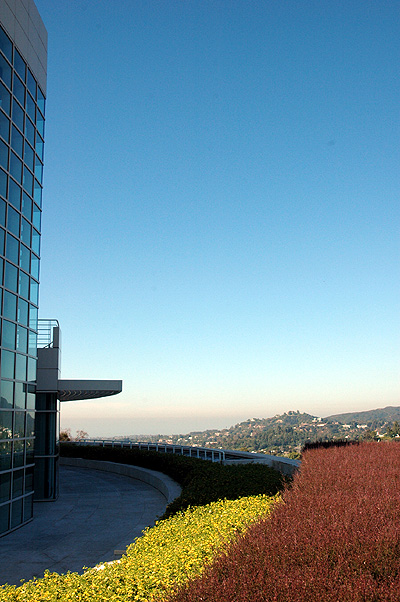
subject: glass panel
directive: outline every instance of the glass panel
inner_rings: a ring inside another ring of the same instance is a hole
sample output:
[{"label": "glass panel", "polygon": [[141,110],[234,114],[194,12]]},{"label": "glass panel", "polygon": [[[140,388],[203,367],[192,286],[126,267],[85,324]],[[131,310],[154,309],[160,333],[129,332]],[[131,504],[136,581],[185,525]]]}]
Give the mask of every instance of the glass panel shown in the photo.
[{"label": "glass panel", "polygon": [[32,229],[29,223],[23,218],[22,217],[21,228],[21,238],[22,242],[26,244],[27,246],[31,246],[31,233]]},{"label": "glass panel", "polygon": [[18,304],[18,323],[23,325],[28,326],[28,302],[22,299],[19,299]]},{"label": "glass panel", "polygon": [[29,195],[33,195],[33,175],[26,166],[25,168],[24,166],[23,175],[23,187]]},{"label": "glass panel", "polygon": [[2,441],[0,444],[0,470],[7,470],[11,468],[11,464],[12,454],[11,456],[12,443],[8,441]]},{"label": "glass panel", "polygon": [[13,411],[0,411],[0,439],[12,439],[12,425]]},{"label": "glass panel", "polygon": [[20,218],[18,213],[10,206],[8,208],[8,212],[7,229],[17,237],[19,237],[20,231]]},{"label": "glass panel", "polygon": [[7,195],[7,176],[5,172],[1,169],[0,170],[0,195],[2,195],[5,199]]},{"label": "glass panel", "polygon": [[30,467],[25,469],[25,493],[27,493],[33,490],[33,467]]},{"label": "glass panel", "polygon": [[36,145],[35,149],[38,156],[43,162],[44,159],[44,144],[40,137],[37,137]]},{"label": "glass panel", "polygon": [[38,113],[37,122],[36,124],[37,130],[43,140],[44,137],[44,118],[40,115],[42,114]]},{"label": "glass panel", "polygon": [[[4,260],[2,259],[0,259],[0,286],[2,286],[3,280],[3,276]],[[0,227],[0,246],[2,251],[4,248],[4,232]]]},{"label": "glass panel", "polygon": [[21,271],[20,270],[19,277],[19,295],[27,299],[29,298],[29,276],[23,272]]},{"label": "glass panel", "polygon": [[8,170],[8,145],[6,145],[1,139],[0,142],[0,165],[6,170]]},{"label": "glass panel", "polygon": [[[28,350],[29,355],[36,356],[37,354],[37,334],[31,331],[29,331]],[[29,379],[27,380],[35,380],[33,379],[27,378]]]},{"label": "glass panel", "polygon": [[14,386],[12,381],[1,380],[1,397],[0,406],[1,408],[12,409],[13,405],[13,396]]},{"label": "glass panel", "polygon": [[2,476],[0,482],[0,502],[4,502],[9,500],[10,499],[11,477],[12,472],[10,472],[3,475]]},{"label": "glass panel", "polygon": [[34,152],[30,145],[25,141],[24,157],[24,161],[25,163],[30,169],[32,172],[34,169]]},{"label": "glass panel", "polygon": [[0,28],[0,49],[9,61],[12,62],[12,44],[10,40],[4,31]]},{"label": "glass panel", "polygon": [[11,88],[11,68],[8,62],[0,55],[0,77],[7,86],[10,90]]},{"label": "glass panel", "polygon": [[28,67],[27,82],[27,86],[29,91],[32,95],[35,100],[36,98],[36,82],[31,72]]},{"label": "glass panel", "polygon": [[11,320],[16,321],[16,314],[17,296],[10,292],[6,291],[4,293],[3,312],[3,316]]},{"label": "glass panel", "polygon": [[[1,506],[0,509],[0,533],[5,533],[9,528],[9,520],[10,504],[6,504],[8,505]],[[1,33],[1,28],[0,31]]]},{"label": "glass panel", "polygon": [[25,135],[32,147],[33,146],[34,148],[35,142],[35,130],[34,126],[31,121],[27,118],[25,124]]},{"label": "glass panel", "polygon": [[0,112],[0,137],[1,135],[8,144],[9,141],[9,122],[8,118],[3,114],[5,113]]},{"label": "glass panel", "polygon": [[4,111],[7,115],[10,115],[11,101],[11,97],[10,93],[6,88],[2,82],[0,82],[0,106]]},{"label": "glass panel", "polygon": [[[26,386],[24,383],[22,383],[16,382],[15,385],[15,394],[14,405],[15,409],[21,409],[21,410],[25,409]],[[17,353],[17,357],[18,359],[18,355]]]},{"label": "glass panel", "polygon": [[18,73],[22,79],[24,82],[25,80],[25,63],[22,57],[16,48],[14,51],[14,68]]},{"label": "glass panel", "polygon": [[22,162],[17,156],[14,152],[11,152],[10,159],[10,170],[9,170],[12,176],[19,182],[21,181],[22,166]]},{"label": "glass panel", "polygon": [[3,346],[9,349],[15,350],[16,344],[15,338],[16,336],[16,325],[6,320],[3,320],[2,329],[2,342]]},{"label": "glass panel", "polygon": [[27,357],[20,354],[16,354],[15,375],[16,380],[26,381],[27,371]]},{"label": "glass panel", "polygon": [[36,179],[34,182],[34,200],[37,205],[41,208],[42,206],[42,188]]},{"label": "glass panel", "polygon": [[12,132],[11,145],[13,150],[21,157],[22,157],[23,145],[23,139],[22,135],[17,128],[13,124],[12,128]]},{"label": "glass panel", "polygon": [[17,527],[18,525],[22,524],[22,516],[23,500],[19,499],[12,504],[11,509],[11,528]]},{"label": "glass panel", "polygon": [[39,160],[38,158],[35,165],[35,176],[41,185],[42,184],[43,174],[43,166]]},{"label": "glass panel", "polygon": [[22,201],[22,213],[30,222],[32,219],[32,201],[30,197],[24,192],[23,194]]},{"label": "glass panel", "polygon": [[25,86],[16,74],[15,72],[14,74],[13,87],[13,94],[24,108],[25,105]]},{"label": "glass panel", "polygon": [[45,100],[44,96],[41,91],[39,87],[37,89],[37,103],[38,107],[44,116],[45,112]]},{"label": "glass panel", "polygon": [[[24,471],[22,470],[18,470],[13,473],[13,498],[21,496],[23,492],[23,483]],[[14,514],[14,509],[15,503],[13,506],[13,512]],[[20,521],[22,519],[19,519],[19,523]]]},{"label": "glass panel", "polygon": [[1,378],[14,379],[14,371],[15,355],[13,352],[2,349],[1,354]]},{"label": "glass panel", "polygon": [[31,280],[30,295],[30,301],[36,305],[38,305],[38,298],[39,290],[39,286],[37,282],[33,280]]},{"label": "glass panel", "polygon": [[0,199],[0,221],[1,225],[5,227],[6,206],[6,202],[2,199]]},{"label": "glass panel", "polygon": [[30,271],[30,253],[29,249],[22,244],[21,243],[20,254],[20,267],[29,273]]},{"label": "glass panel", "polygon": [[39,280],[39,258],[37,257],[32,253],[31,260],[31,275],[37,280]]},{"label": "glass panel", "polygon": [[33,206],[33,225],[40,233],[41,227],[41,212],[39,208],[35,203]]},{"label": "glass panel", "polygon": [[26,99],[26,109],[29,116],[32,121],[35,122],[35,102],[32,98],[30,94],[28,92]]},{"label": "glass panel", "polygon": [[40,235],[34,228],[32,231],[32,251],[38,255],[40,255]]},{"label": "glass panel", "polygon": [[37,331],[38,319],[38,309],[32,305],[30,305],[30,316],[29,325],[30,329]]},{"label": "glass panel", "polygon": [[24,460],[25,442],[23,441],[16,441],[14,442],[13,463],[13,467],[15,468],[19,468],[23,466],[24,466]]},{"label": "glass panel", "polygon": [[15,411],[14,414],[15,414],[14,423],[14,437],[17,438],[23,438],[25,435],[25,412],[19,411]]},{"label": "glass panel", "polygon": [[13,292],[18,293],[18,269],[10,263],[6,262],[5,269],[5,274],[4,283],[5,287]]},{"label": "glass panel", "polygon": [[10,178],[9,185],[9,201],[13,206],[19,210],[21,206],[21,189],[19,185],[12,180]]},{"label": "glass panel", "polygon": [[19,245],[18,240],[11,235],[12,234],[7,234],[6,239],[6,257],[11,261],[17,264],[18,264],[18,251]]},{"label": "glass panel", "polygon": [[34,437],[35,433],[34,432],[34,421],[35,413],[33,412],[26,412],[27,416],[26,429],[26,437]]},{"label": "glass panel", "polygon": [[28,333],[27,329],[19,325],[17,327],[17,350],[23,352],[23,353],[27,353],[28,349]]},{"label": "glass panel", "polygon": [[36,381],[36,374],[37,360],[32,358],[28,358],[28,379],[26,380],[32,381]]},{"label": "glass panel", "polygon": [[13,100],[12,120],[23,133],[24,129],[24,113],[22,109],[19,105],[16,100]]},{"label": "glass panel", "polygon": [[5,199],[7,196],[7,175],[1,168],[0,170],[0,193]]}]

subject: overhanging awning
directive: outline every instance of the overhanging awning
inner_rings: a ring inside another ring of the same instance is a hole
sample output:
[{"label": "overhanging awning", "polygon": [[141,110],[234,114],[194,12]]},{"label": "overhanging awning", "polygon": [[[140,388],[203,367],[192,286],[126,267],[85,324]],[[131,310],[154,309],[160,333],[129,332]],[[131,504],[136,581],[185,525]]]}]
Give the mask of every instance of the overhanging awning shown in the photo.
[{"label": "overhanging awning", "polygon": [[86,400],[99,398],[119,394],[122,390],[122,380],[66,380],[62,379],[58,381],[58,397],[61,402],[69,401]]}]

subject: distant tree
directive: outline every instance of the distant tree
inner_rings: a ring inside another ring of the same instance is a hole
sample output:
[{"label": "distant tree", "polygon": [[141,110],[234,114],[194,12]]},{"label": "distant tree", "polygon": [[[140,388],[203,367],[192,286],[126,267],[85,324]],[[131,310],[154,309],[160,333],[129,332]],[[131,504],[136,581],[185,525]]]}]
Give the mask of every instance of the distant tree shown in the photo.
[{"label": "distant tree", "polygon": [[377,438],[377,434],[376,430],[367,429],[364,433],[363,435],[363,439],[366,440],[374,440]]},{"label": "distant tree", "polygon": [[69,428],[65,429],[64,428],[61,432],[60,430],[59,439],[61,441],[71,441],[71,429]]},{"label": "distant tree", "polygon": [[89,438],[89,436],[87,432],[83,430],[77,430],[76,433],[75,440],[77,441],[81,441],[85,439]]}]

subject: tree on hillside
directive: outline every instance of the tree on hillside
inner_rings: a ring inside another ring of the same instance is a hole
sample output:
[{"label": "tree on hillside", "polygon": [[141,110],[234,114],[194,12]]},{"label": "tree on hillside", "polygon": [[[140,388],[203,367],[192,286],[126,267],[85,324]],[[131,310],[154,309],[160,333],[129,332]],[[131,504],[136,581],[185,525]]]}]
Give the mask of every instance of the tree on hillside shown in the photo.
[{"label": "tree on hillside", "polygon": [[386,432],[387,436],[388,436],[391,438],[393,438],[400,435],[400,425],[398,421],[396,421],[390,426],[388,425]]}]

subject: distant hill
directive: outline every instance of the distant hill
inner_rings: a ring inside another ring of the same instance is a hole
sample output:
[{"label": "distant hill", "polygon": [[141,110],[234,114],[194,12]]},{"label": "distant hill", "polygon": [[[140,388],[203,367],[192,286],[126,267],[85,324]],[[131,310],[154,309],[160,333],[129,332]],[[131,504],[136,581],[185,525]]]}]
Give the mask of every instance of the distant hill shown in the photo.
[{"label": "distant hill", "polygon": [[[295,457],[306,442],[327,441],[338,439],[370,439],[395,436],[400,422],[400,407],[390,407],[361,412],[338,414],[323,418],[296,411],[292,411],[265,419],[252,418],[226,429],[210,429],[203,431],[194,431],[187,434],[163,435],[155,435],[146,437],[146,441],[163,443],[260,452]],[[137,437],[133,436],[126,439],[143,441],[143,437]]]},{"label": "distant hill", "polygon": [[326,420],[338,421],[344,424],[354,422],[361,424],[363,423],[368,424],[389,422],[400,421],[400,407],[387,406],[387,407],[367,411],[338,414],[327,417]]}]

